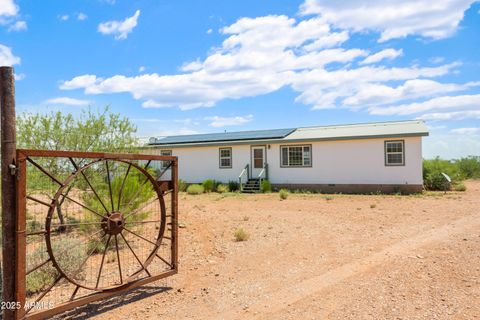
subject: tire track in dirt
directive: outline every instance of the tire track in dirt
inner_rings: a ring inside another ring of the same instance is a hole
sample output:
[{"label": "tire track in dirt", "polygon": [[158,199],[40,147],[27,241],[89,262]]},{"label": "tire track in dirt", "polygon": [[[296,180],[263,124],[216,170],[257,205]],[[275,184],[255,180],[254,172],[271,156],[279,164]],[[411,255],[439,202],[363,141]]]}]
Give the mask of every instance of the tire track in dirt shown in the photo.
[{"label": "tire track in dirt", "polygon": [[269,293],[267,297],[262,298],[257,302],[249,307],[248,312],[240,308],[230,310],[223,314],[215,316],[215,319],[235,319],[244,318],[247,314],[249,318],[263,319],[268,319],[270,315],[274,314],[307,297],[331,286],[336,285],[345,280],[358,274],[362,273],[382,264],[389,262],[390,256],[405,254],[411,251],[432,243],[440,242],[469,229],[475,229],[480,227],[480,214],[474,215],[462,218],[437,228],[433,228],[417,235],[403,240],[376,253],[366,257],[341,266],[318,276],[308,279],[295,285],[286,287],[273,293]]}]

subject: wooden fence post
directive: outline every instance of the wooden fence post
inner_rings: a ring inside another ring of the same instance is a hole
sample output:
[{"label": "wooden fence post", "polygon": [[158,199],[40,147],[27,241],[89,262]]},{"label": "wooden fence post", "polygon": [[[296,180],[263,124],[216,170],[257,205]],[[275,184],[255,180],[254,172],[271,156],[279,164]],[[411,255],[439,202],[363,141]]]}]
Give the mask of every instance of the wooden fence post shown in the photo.
[{"label": "wooden fence post", "polygon": [[12,67],[0,67],[0,93],[1,133],[1,177],[2,207],[3,267],[2,277],[3,295],[2,299],[4,303],[2,306],[3,310],[3,320],[15,319],[15,281],[16,267],[15,262],[16,214],[15,179],[15,167],[10,167],[16,163],[16,136],[15,113],[15,101],[14,72]]}]

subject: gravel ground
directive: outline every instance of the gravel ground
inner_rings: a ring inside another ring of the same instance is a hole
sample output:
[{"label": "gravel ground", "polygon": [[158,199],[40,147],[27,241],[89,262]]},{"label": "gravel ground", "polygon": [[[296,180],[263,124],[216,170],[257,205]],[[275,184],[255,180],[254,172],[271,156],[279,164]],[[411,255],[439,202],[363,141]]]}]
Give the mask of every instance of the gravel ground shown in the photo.
[{"label": "gravel ground", "polygon": [[[180,221],[185,227],[180,229],[180,271],[178,275],[119,297],[84,307],[69,314],[69,318],[124,319],[471,319],[480,318],[480,181],[468,181],[466,193],[432,193],[408,196],[291,194],[287,200],[280,201],[278,194],[247,195],[243,194],[212,194],[197,196],[180,195]],[[251,235],[247,241],[236,242],[233,236],[234,230],[241,227]]]}]

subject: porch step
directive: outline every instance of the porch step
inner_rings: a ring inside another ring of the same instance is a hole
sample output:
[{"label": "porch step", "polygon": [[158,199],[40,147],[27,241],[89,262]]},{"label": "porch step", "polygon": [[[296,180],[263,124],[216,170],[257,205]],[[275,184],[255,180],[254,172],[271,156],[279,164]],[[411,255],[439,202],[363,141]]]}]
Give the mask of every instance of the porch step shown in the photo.
[{"label": "porch step", "polygon": [[247,182],[243,185],[242,192],[247,193],[253,193],[260,192],[260,180],[258,179],[249,179],[248,182]]}]

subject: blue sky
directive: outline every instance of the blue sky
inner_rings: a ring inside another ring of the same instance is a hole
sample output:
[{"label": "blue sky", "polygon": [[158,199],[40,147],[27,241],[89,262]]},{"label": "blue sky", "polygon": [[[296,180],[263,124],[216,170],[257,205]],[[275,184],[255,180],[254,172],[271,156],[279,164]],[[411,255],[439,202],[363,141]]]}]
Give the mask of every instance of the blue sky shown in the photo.
[{"label": "blue sky", "polygon": [[0,0],[0,64],[15,66],[18,112],[46,112],[60,110],[77,114],[84,108],[101,108],[108,103],[113,111],[129,117],[138,127],[138,135],[144,137],[177,134],[230,131],[424,118],[430,128],[430,136],[424,140],[424,156],[452,158],[480,153],[480,3],[471,0],[427,1],[402,0],[376,1],[346,0],[264,1],[146,1],[96,0],[72,1]]}]

